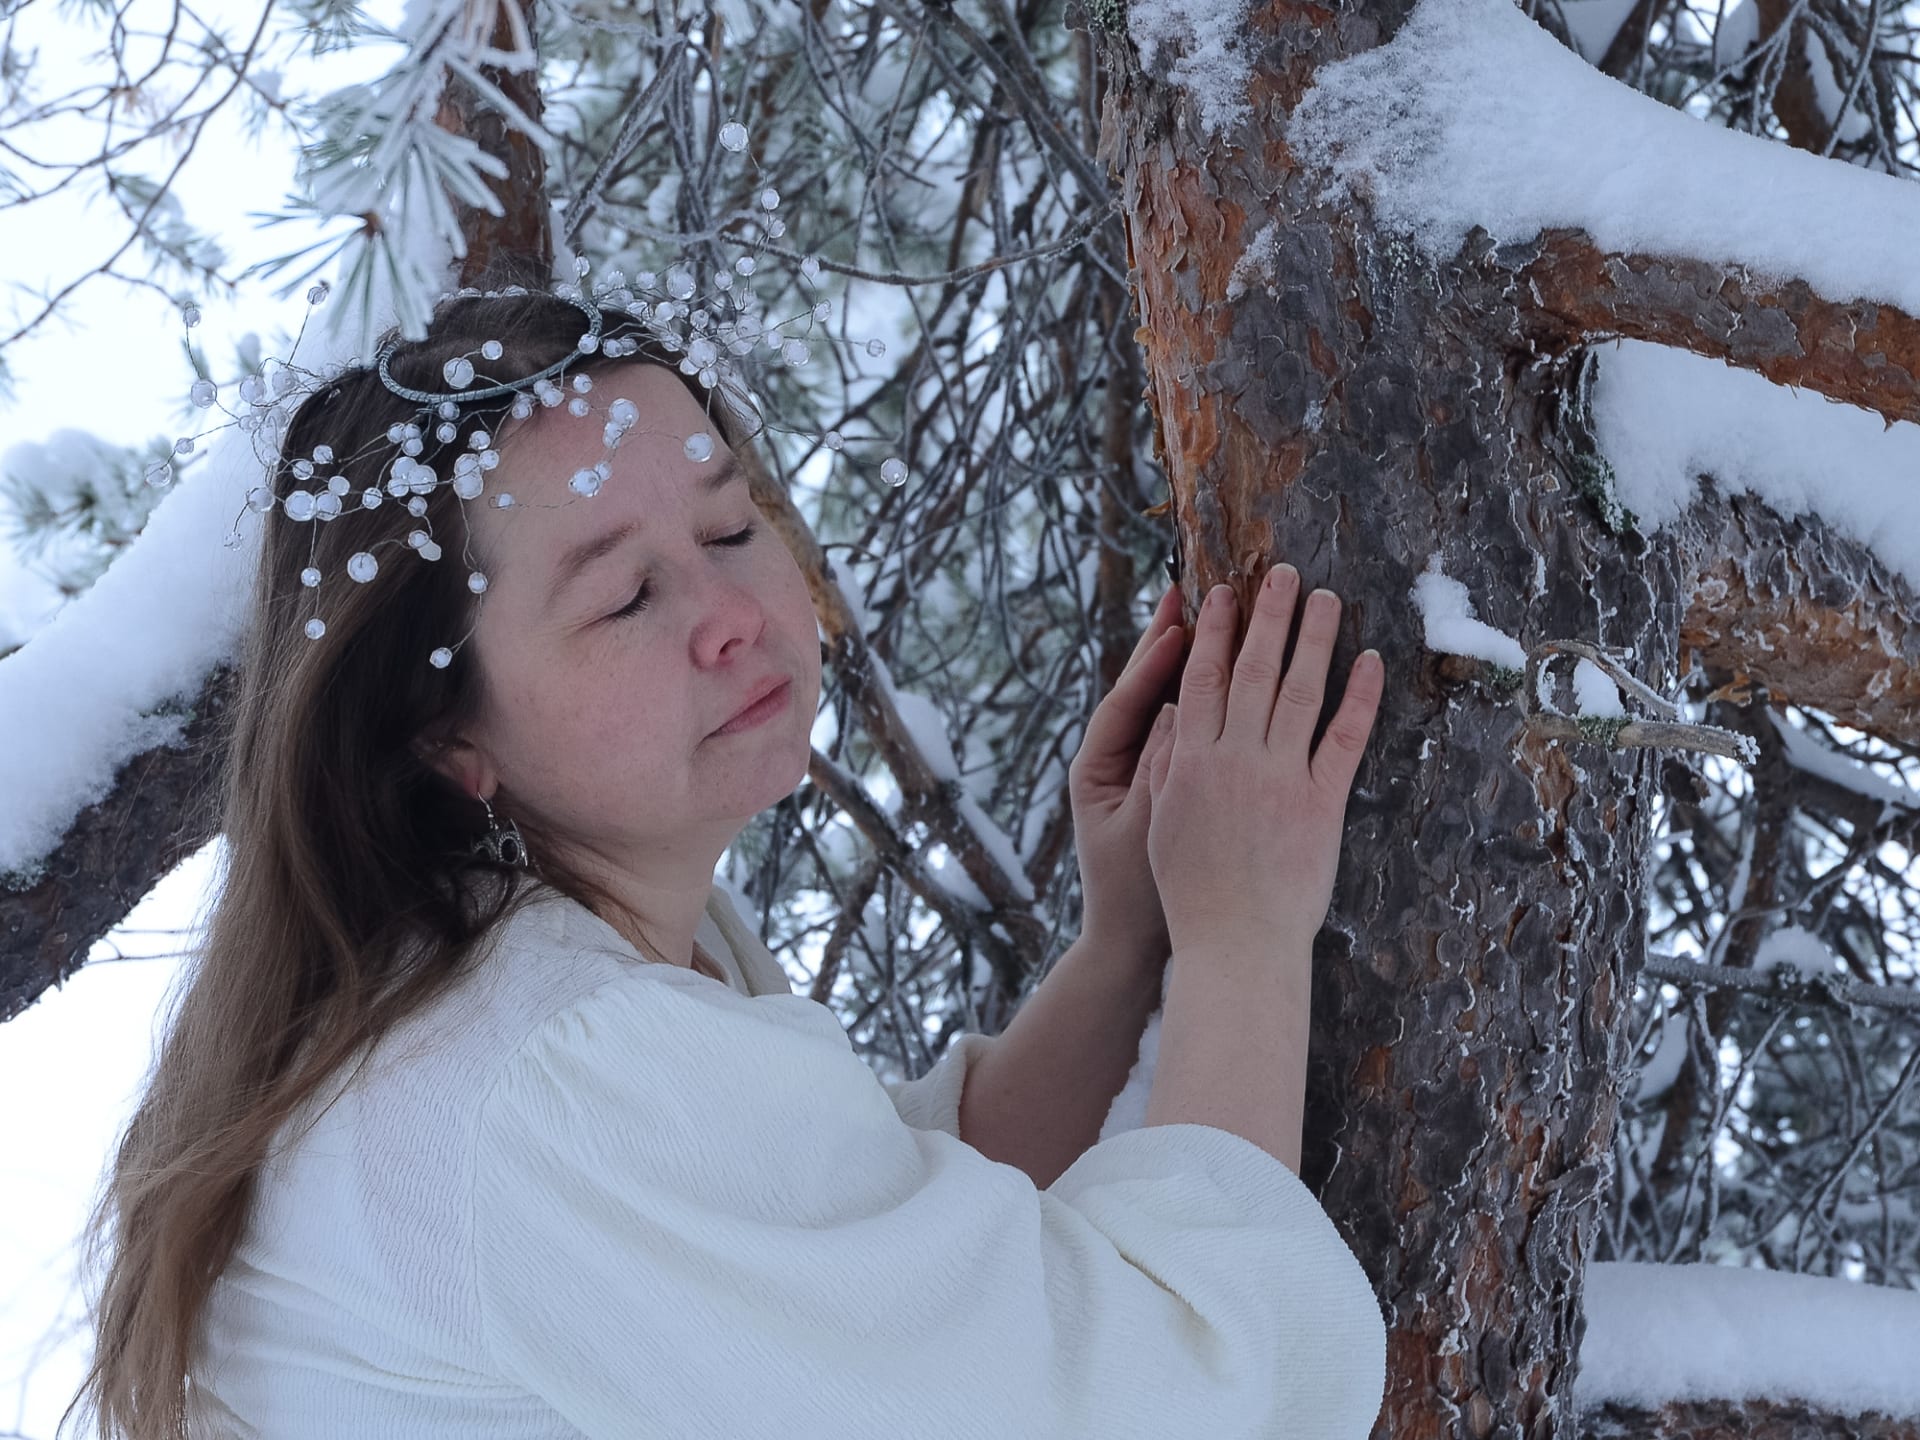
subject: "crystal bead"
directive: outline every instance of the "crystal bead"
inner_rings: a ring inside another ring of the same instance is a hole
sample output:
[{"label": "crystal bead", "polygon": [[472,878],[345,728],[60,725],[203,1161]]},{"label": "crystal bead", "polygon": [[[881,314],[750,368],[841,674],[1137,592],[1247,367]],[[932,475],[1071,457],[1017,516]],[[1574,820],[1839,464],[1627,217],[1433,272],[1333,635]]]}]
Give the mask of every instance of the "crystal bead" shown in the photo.
[{"label": "crystal bead", "polygon": [[488,431],[481,429],[476,429],[469,434],[468,441],[469,448],[475,451],[485,450],[491,442],[491,437]]},{"label": "crystal bead", "polygon": [[572,387],[576,393],[583,394],[589,393],[593,387],[593,381],[591,376],[586,374],[576,374],[571,381]]},{"label": "crystal bead", "polygon": [[401,448],[408,457],[415,457],[422,453],[425,444],[421,439],[410,437],[403,442]]},{"label": "crystal bead", "polygon": [[490,470],[497,467],[500,462],[500,457],[497,451],[490,449],[481,452],[479,458],[482,470]]},{"label": "crystal bead", "polygon": [[322,444],[316,446],[312,454],[312,458],[317,465],[324,465],[332,463],[334,456],[334,452],[330,446]]},{"label": "crystal bead", "polygon": [[444,444],[452,443],[457,437],[458,433],[457,427],[452,422],[443,422],[435,429],[435,437],[438,442]]},{"label": "crystal bead", "polygon": [[201,311],[197,304],[189,302],[181,307],[181,314],[184,324],[190,328],[196,326],[201,322],[202,316]]},{"label": "crystal bead", "polygon": [[599,491],[602,482],[597,472],[591,469],[583,468],[575,472],[569,482],[570,489],[584,496],[593,496]]},{"label": "crystal bead", "polygon": [[573,264],[574,273],[578,277],[583,277],[587,275],[590,269],[590,261],[584,256],[575,257]]},{"label": "crystal bead", "polygon": [[361,493],[361,504],[364,509],[377,509],[382,502],[383,497],[378,489],[370,486]]},{"label": "crystal bead", "polygon": [[415,529],[407,534],[405,542],[408,547],[416,550],[428,543],[430,538],[425,530]]},{"label": "crystal bead", "polygon": [[823,441],[827,448],[838,453],[844,446],[844,439],[837,430],[829,430],[824,434]]},{"label": "crystal bead", "polygon": [[437,561],[442,555],[441,547],[435,542],[431,540],[419,547],[419,553],[424,560],[431,561]]},{"label": "crystal bead", "polygon": [[190,398],[192,403],[199,408],[207,408],[213,405],[217,397],[217,386],[210,380],[201,379],[195,382],[190,389]]},{"label": "crystal bead", "polygon": [[885,342],[876,338],[868,341],[866,347],[868,355],[873,358],[882,358],[886,352]]},{"label": "crystal bead", "polygon": [[327,478],[326,482],[328,490],[336,496],[345,496],[350,488],[350,482],[344,475],[336,474]]},{"label": "crystal bead", "polygon": [[424,497],[414,496],[407,501],[407,510],[416,518],[424,516],[428,508],[428,502]]},{"label": "crystal bead", "polygon": [[624,397],[615,400],[608,408],[608,422],[623,428],[629,428],[636,423],[639,417],[638,407],[632,400]]},{"label": "crystal bead", "polygon": [[586,398],[577,396],[569,401],[567,407],[570,414],[576,417],[583,417],[591,412],[591,404]]},{"label": "crystal bead", "polygon": [[436,668],[445,668],[452,662],[452,649],[443,646],[433,650],[429,657],[429,663]]},{"label": "crystal bead", "polygon": [[810,282],[817,279],[820,269],[820,262],[817,256],[809,255],[802,259],[799,268],[802,275]]},{"label": "crystal bead", "polygon": [[735,271],[742,277],[747,277],[754,274],[756,267],[756,261],[752,255],[743,255],[736,260],[734,266]]},{"label": "crystal bead", "polygon": [[315,506],[315,497],[312,492],[302,489],[295,489],[287,495],[284,506],[288,518],[297,522],[305,522],[313,517]]},{"label": "crystal bead", "polygon": [[293,461],[290,468],[295,478],[302,480],[310,479],[315,474],[315,467],[310,460],[302,458]]},{"label": "crystal bead", "polygon": [[310,566],[303,569],[300,573],[301,584],[306,587],[311,588],[319,586],[322,579],[322,575],[319,569]]},{"label": "crystal bead", "polygon": [[702,431],[688,436],[683,445],[683,451],[687,458],[697,463],[710,459],[714,450],[713,439],[709,433]]},{"label": "crystal bead", "polygon": [[523,395],[514,400],[511,407],[511,414],[514,419],[526,420],[533,412],[533,402]]},{"label": "crystal bead", "polygon": [[768,227],[768,232],[771,237],[777,239],[784,236],[786,228],[784,222],[775,218]]},{"label": "crystal bead", "polygon": [[329,489],[317,494],[315,500],[315,513],[318,518],[328,520],[335,518],[341,513],[342,507],[340,497]]},{"label": "crystal bead", "polygon": [[683,300],[692,297],[697,289],[694,274],[685,266],[676,264],[666,272],[665,287],[670,296]]},{"label": "crystal bead", "polygon": [[273,508],[275,503],[274,493],[270,488],[262,486],[251,489],[247,496],[247,505],[256,513],[262,513]]},{"label": "crystal bead", "polygon": [[502,492],[495,497],[493,502],[496,508],[504,509],[513,506],[514,500],[510,492]]},{"label": "crystal bead", "polygon": [[323,637],[326,632],[325,622],[318,617],[313,617],[307,621],[304,627],[304,632],[310,640],[317,640]]},{"label": "crystal bead", "polygon": [[174,442],[173,450],[175,454],[184,455],[192,453],[195,447],[195,443],[192,437],[180,437]]},{"label": "crystal bead", "polygon": [[880,470],[882,480],[888,485],[896,488],[904,484],[908,476],[908,468],[904,462],[894,457],[889,457],[882,462]]},{"label": "crystal bead", "polygon": [[796,339],[787,339],[781,347],[782,358],[787,365],[797,367],[805,365],[810,359],[810,347],[803,341]]},{"label": "crystal bead", "polygon": [[498,339],[488,339],[480,346],[483,357],[491,361],[500,359],[504,352],[504,347]]},{"label": "crystal bead", "polygon": [[812,312],[813,319],[817,322],[825,322],[831,317],[832,309],[831,302],[823,300],[814,305]]},{"label": "crystal bead", "polygon": [[485,593],[489,583],[488,578],[483,572],[474,571],[469,574],[467,583],[470,591],[475,594]]},{"label": "crystal bead", "polygon": [[759,194],[759,202],[762,208],[770,212],[777,209],[780,202],[780,198],[778,190],[772,187],[767,187]]},{"label": "crystal bead", "polygon": [[483,488],[483,481],[477,471],[469,471],[455,477],[452,483],[452,487],[456,495],[463,500],[470,500],[478,497]]},{"label": "crystal bead", "polygon": [[599,350],[601,346],[600,338],[590,333],[582,335],[576,344],[576,348],[583,354],[592,354]]},{"label": "crystal bead", "polygon": [[329,282],[323,280],[310,287],[307,293],[307,302],[311,305],[318,305],[323,303],[329,298],[331,287]]},{"label": "crystal bead", "polygon": [[264,397],[264,386],[260,377],[255,375],[247,375],[239,382],[238,395],[242,402],[252,405],[260,403]]},{"label": "crystal bead", "polygon": [[720,127],[718,136],[720,144],[727,150],[734,153],[743,152],[748,143],[748,133],[745,126],[737,122],[730,121]]},{"label": "crystal bead", "polygon": [[352,554],[347,563],[347,570],[350,578],[359,583],[368,583],[374,579],[378,570],[378,563],[376,558],[371,552],[363,551]]},{"label": "crystal bead", "polygon": [[710,367],[699,370],[697,380],[703,387],[711,389],[717,383],[718,373],[714,368]]},{"label": "crystal bead", "polygon": [[173,477],[173,470],[169,462],[162,461],[150,463],[145,469],[144,477],[147,484],[156,488],[165,486],[170,483]]}]

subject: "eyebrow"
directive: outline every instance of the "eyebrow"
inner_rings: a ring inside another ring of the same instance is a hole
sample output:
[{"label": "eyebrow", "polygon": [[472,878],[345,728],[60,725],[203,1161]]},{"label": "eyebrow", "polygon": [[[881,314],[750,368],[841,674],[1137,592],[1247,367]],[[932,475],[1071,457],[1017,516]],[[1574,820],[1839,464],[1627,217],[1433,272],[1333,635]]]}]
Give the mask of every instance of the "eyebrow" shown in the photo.
[{"label": "eyebrow", "polygon": [[[641,527],[637,523],[629,521],[571,548],[562,555],[544,603],[550,609],[564,592],[585,570],[614,552]],[[718,492],[743,475],[735,455],[728,453],[715,469],[700,478],[697,494],[708,495]]]}]

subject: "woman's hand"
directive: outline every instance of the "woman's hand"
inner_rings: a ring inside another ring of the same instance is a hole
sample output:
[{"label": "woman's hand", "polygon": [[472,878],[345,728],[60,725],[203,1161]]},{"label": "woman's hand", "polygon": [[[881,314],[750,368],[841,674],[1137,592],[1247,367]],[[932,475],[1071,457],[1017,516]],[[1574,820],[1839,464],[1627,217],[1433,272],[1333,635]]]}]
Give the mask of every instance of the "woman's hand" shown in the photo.
[{"label": "woman's hand", "polygon": [[1180,671],[1185,644],[1177,587],[1169,586],[1115,686],[1096,708],[1067,776],[1083,893],[1083,937],[1095,951],[1122,957],[1156,972],[1169,953],[1168,929],[1146,849],[1150,817],[1149,771],[1155,755],[1170,742],[1172,725],[1154,728],[1162,696]]},{"label": "woman's hand", "polygon": [[1322,589],[1307,597],[1292,657],[1283,663],[1301,581],[1293,566],[1281,563],[1267,573],[1237,659],[1232,654],[1237,608],[1231,589],[1218,585],[1202,609],[1183,675],[1171,746],[1156,747],[1149,780],[1151,793],[1150,856],[1175,946],[1254,944],[1284,954],[1306,954],[1325,917],[1335,877],[1348,793],[1375,720],[1383,687],[1383,668],[1378,654],[1367,650],[1354,661],[1340,703],[1317,747],[1311,740],[1322,706],[1341,609],[1337,596]]}]

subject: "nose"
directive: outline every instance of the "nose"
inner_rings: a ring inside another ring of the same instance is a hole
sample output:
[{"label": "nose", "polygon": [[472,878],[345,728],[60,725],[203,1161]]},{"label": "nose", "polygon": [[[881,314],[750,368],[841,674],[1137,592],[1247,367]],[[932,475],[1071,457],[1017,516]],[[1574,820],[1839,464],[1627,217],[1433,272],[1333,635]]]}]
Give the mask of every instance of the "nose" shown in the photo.
[{"label": "nose", "polygon": [[696,618],[691,640],[694,661],[701,666],[712,666],[753,645],[766,627],[767,613],[766,605],[751,584],[714,566],[708,566],[696,598]]}]

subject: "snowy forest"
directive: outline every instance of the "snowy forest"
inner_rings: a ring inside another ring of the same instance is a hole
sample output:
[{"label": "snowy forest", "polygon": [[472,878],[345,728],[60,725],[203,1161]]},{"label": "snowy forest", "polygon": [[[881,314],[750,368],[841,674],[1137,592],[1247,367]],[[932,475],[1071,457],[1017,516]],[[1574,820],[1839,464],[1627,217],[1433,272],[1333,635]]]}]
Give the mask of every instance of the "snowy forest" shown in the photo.
[{"label": "snowy forest", "polygon": [[[14,29],[40,0],[0,2],[0,208],[25,211],[69,186],[101,196],[101,262],[56,292],[6,294],[0,367],[82,287],[157,287],[180,309],[182,430],[127,448],[71,433],[4,453],[0,527],[68,598],[53,620],[0,657],[0,1021],[25,1013],[184,858],[218,843],[209,801],[252,531],[240,523],[280,396],[303,368],[362,354],[389,323],[412,335],[449,289],[594,277],[630,302],[703,305],[770,419],[749,460],[755,501],[806,572],[822,634],[825,688],[807,782],[740,836],[720,878],[882,1074],[920,1075],[960,1031],[1000,1032],[1080,928],[1066,767],[1170,578],[1193,611],[1214,582],[1251,590],[1282,559],[1345,601],[1336,675],[1367,645],[1386,660],[1385,702],[1352,796],[1334,901],[1317,942],[1303,1176],[1365,1267],[1389,1321],[1383,1437],[1920,1437],[1920,273],[1919,9],[1878,0],[990,0],[416,0],[382,21],[349,0],[281,0],[228,34],[177,2],[131,22],[120,0],[69,0],[60,13],[94,80],[51,92]],[[255,197],[262,229],[298,218],[327,234],[263,267],[307,322],[212,354],[195,324],[236,282],[222,245],[168,189],[207,115],[225,106],[299,155],[299,192]],[[294,90],[293,62],[374,50],[373,80]],[[1157,1021],[1102,1133],[1142,1123]],[[38,138],[54,116],[95,143],[55,157]]]}]

